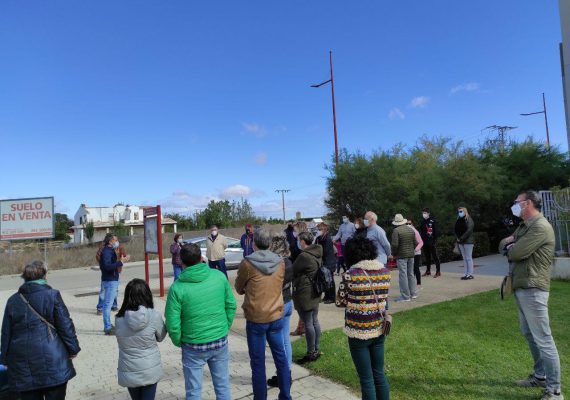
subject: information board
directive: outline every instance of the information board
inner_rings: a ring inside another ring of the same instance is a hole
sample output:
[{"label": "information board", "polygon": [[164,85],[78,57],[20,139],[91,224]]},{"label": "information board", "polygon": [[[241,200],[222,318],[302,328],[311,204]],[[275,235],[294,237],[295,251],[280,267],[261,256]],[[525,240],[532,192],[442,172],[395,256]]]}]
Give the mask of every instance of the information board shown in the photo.
[{"label": "information board", "polygon": [[54,197],[46,197],[42,198],[10,199],[4,200],[0,200],[0,240],[16,240],[53,238],[55,233],[54,202]]},{"label": "information board", "polygon": [[158,233],[157,217],[145,217],[144,222],[145,236],[144,234],[145,242],[145,252],[150,253],[158,254],[158,248],[159,250],[158,242],[158,238],[157,231]]}]

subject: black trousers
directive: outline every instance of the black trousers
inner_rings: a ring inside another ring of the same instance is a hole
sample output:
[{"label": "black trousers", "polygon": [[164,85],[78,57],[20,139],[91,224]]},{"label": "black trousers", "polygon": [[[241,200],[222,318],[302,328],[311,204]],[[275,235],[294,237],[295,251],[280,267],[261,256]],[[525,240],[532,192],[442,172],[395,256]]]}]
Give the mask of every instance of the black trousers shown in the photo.
[{"label": "black trousers", "polygon": [[21,391],[20,396],[21,400],[64,400],[66,396],[66,392],[67,382],[63,384],[56,386],[34,390],[22,392]]},{"label": "black trousers", "polygon": [[423,244],[425,245],[422,248],[423,252],[426,262],[426,272],[430,272],[431,268],[432,260],[432,258],[435,263],[436,268],[436,272],[440,273],[440,262],[435,244],[427,245]]},{"label": "black trousers", "polygon": [[417,285],[421,285],[421,273],[420,269],[421,259],[421,254],[419,255],[415,255],[414,258],[414,274],[416,278],[416,281]]},{"label": "black trousers", "polygon": [[332,284],[330,289],[325,292],[324,296],[323,301],[331,300],[334,301],[336,297],[336,290],[334,278],[333,272],[334,274],[334,266],[332,269],[328,268],[331,272],[332,280]]}]

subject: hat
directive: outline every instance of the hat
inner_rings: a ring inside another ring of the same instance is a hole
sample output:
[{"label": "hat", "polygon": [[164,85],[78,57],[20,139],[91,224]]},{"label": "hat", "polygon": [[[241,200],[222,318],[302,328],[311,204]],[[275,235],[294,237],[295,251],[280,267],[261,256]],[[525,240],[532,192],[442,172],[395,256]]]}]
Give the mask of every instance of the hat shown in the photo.
[{"label": "hat", "polygon": [[407,220],[403,218],[402,214],[396,214],[392,223],[392,224],[397,226],[406,224],[407,222]]}]

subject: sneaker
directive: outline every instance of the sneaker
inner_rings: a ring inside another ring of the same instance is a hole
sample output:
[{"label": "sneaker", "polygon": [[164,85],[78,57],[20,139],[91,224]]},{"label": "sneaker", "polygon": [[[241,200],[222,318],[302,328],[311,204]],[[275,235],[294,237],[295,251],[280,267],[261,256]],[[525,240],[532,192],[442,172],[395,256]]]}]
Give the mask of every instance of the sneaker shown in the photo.
[{"label": "sneaker", "polygon": [[431,274],[431,272],[430,271],[426,271],[422,276],[430,276]]},{"label": "sneaker", "polygon": [[564,400],[564,398],[560,391],[558,394],[547,391],[546,390],[544,394],[541,398],[541,400]]},{"label": "sneaker", "polygon": [[411,295],[411,299],[416,299],[419,297],[417,295],[413,295],[412,297]]},{"label": "sneaker", "polygon": [[468,275],[466,275],[460,278],[462,280],[467,280],[468,279]]},{"label": "sneaker", "polygon": [[466,278],[466,280],[470,280],[474,279],[474,276],[470,275],[469,274]]},{"label": "sneaker", "polygon": [[537,378],[534,374],[530,374],[526,379],[516,381],[516,385],[520,387],[541,387],[545,388],[546,386],[546,380]]},{"label": "sneaker", "polygon": [[324,304],[330,304],[335,303],[335,300],[326,299],[328,300],[324,300]]},{"label": "sneaker", "polygon": [[271,378],[267,380],[267,385],[270,387],[278,387],[278,380],[277,376],[272,376]]},{"label": "sneaker", "polygon": [[97,309],[96,311],[96,315],[102,315],[102,310]]},{"label": "sneaker", "polygon": [[434,275],[434,278],[440,277],[441,275],[441,273],[440,272],[436,272]]},{"label": "sneaker", "polygon": [[301,365],[305,364],[309,362],[313,362],[317,360],[320,356],[320,353],[319,353],[315,351],[313,352],[307,353],[304,357],[298,360],[297,359],[297,363]]},{"label": "sneaker", "polygon": [[412,300],[410,299],[406,299],[402,297],[400,297],[396,299],[393,301],[398,302],[409,302]]},{"label": "sneaker", "polygon": [[113,326],[111,326],[111,328],[107,330],[104,331],[105,335],[112,336],[116,335],[115,334],[115,327]]}]

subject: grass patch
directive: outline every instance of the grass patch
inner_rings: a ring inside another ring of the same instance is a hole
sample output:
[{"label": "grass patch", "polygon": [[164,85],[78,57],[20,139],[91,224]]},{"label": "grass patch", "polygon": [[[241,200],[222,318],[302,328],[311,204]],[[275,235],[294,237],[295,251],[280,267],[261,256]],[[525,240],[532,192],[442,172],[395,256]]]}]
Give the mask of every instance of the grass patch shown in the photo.
[{"label": "grass patch", "polygon": [[[386,371],[390,385],[391,399],[537,399],[542,392],[538,389],[525,389],[514,387],[513,381],[527,376],[533,365],[526,341],[519,332],[518,315],[514,298],[500,301],[496,290],[394,314],[394,329],[386,342],[385,359]],[[317,374],[341,383],[360,393],[360,384],[348,348],[347,338],[340,328],[322,333],[321,350],[324,354],[319,360],[305,366]],[[567,327],[570,316],[570,282],[553,281],[550,296],[550,322],[561,359],[562,381],[563,387],[570,382],[570,331]],[[305,342],[302,338],[293,344],[294,359],[302,357],[306,351]]]}]

